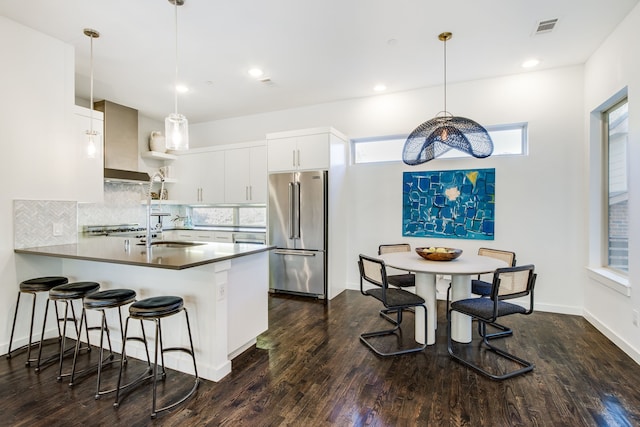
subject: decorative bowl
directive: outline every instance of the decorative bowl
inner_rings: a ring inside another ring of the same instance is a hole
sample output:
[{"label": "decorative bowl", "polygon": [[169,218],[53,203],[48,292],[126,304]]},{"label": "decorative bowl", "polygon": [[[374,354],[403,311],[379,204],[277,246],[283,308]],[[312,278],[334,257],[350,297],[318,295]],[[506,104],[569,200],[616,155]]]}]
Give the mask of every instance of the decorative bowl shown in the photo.
[{"label": "decorative bowl", "polygon": [[419,247],[415,249],[416,253],[425,259],[433,261],[449,261],[457,258],[464,252],[460,249],[441,247]]}]

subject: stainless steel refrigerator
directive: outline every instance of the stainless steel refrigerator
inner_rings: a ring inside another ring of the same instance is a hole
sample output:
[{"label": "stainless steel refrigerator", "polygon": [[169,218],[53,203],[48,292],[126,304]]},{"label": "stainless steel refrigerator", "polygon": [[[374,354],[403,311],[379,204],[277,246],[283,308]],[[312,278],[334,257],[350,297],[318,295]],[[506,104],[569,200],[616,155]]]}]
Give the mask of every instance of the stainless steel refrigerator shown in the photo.
[{"label": "stainless steel refrigerator", "polygon": [[277,246],[275,250],[270,251],[270,287],[272,291],[300,294],[326,299],[327,288],[327,171],[307,171],[269,174],[268,233],[269,244]]}]

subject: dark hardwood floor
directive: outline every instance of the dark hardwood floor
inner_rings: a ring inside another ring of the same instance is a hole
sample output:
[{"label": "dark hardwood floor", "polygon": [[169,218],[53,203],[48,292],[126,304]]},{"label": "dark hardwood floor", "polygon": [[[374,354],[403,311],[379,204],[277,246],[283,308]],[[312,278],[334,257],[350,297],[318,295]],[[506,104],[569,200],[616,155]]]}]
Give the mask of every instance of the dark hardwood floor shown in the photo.
[{"label": "dark hardwood floor", "polygon": [[[437,344],[420,353],[381,359],[359,342],[358,333],[388,327],[387,323],[378,316],[379,302],[354,291],[346,291],[327,304],[318,301],[278,295],[270,297],[270,330],[259,337],[258,344],[233,360],[233,372],[219,383],[203,381],[195,396],[174,410],[150,420],[150,388],[143,386],[129,393],[118,409],[113,408],[112,395],[94,401],[95,376],[88,376],[69,388],[68,381],[56,382],[54,365],[37,374],[24,366],[24,353],[0,362],[0,426],[95,426],[140,426],[151,425],[174,426],[363,426],[640,426],[640,367],[581,317],[537,312],[529,316],[513,316],[503,321],[515,329],[515,336],[499,342],[537,366],[532,373],[501,382],[489,380],[453,361],[447,354],[444,303],[440,302]],[[190,385],[190,377],[170,371],[160,390],[170,397],[177,395]],[[408,345],[413,333],[413,313],[405,316],[404,338]],[[113,378],[116,369],[105,369],[105,383]],[[474,345],[470,357],[487,358]],[[143,365],[133,360],[128,369],[132,372]],[[92,350],[91,359],[99,353]]]}]

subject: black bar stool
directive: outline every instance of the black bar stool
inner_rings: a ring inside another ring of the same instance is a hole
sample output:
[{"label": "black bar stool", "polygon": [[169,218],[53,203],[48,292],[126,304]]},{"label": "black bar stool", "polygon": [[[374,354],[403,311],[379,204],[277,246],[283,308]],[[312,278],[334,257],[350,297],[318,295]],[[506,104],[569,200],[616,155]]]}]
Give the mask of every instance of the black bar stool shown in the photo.
[{"label": "black bar stool", "polygon": [[[74,282],[54,287],[49,292],[49,299],[53,301],[56,306],[59,301],[65,303],[64,317],[58,321],[63,320],[62,339],[60,345],[60,350],[58,356],[54,356],[41,363],[45,364],[58,358],[59,362],[59,367],[57,379],[60,382],[63,376],[69,376],[70,374],[62,374],[63,359],[66,352],[74,351],[75,347],[65,348],[66,340],[67,320],[73,320],[76,333],[76,339],[80,342],[80,330],[78,327],[73,301],[83,298],[89,294],[99,290],[101,284],[94,282]],[[87,344],[84,349],[91,352],[88,330],[86,332]],[[69,306],[71,306],[72,318],[69,318],[68,314]],[[39,349],[38,360],[40,361],[42,346],[40,345]],[[86,323],[86,313],[82,312]],[[43,332],[44,330],[46,321],[43,325]],[[36,370],[41,369],[39,365]]]},{"label": "black bar stool", "polygon": [[[33,329],[36,306],[37,293],[47,292],[54,287],[68,283],[68,278],[60,276],[47,276],[26,280],[20,283],[19,288],[10,338],[8,352],[5,358],[10,359],[12,356],[12,352],[16,352],[27,349],[27,359],[24,365],[29,366],[31,362],[36,362],[39,366],[39,359],[31,359],[31,347],[38,345],[44,340],[44,325],[46,321],[50,301],[48,298],[46,303],[43,320],[43,335],[41,335],[39,342],[33,343]],[[22,293],[27,293],[33,295],[33,301],[32,305],[28,344],[22,346],[17,349],[12,350],[13,341],[20,300]],[[58,324],[58,339],[61,340],[61,332]],[[56,310],[56,318],[57,316],[57,307],[54,303]]]},{"label": "black bar stool", "polygon": [[[101,391],[101,375],[103,366],[113,363],[122,361],[119,359],[115,359],[111,344],[109,328],[107,322],[105,310],[117,307],[118,311],[119,321],[122,344],[125,340],[121,307],[126,305],[135,301],[136,293],[134,290],[126,289],[111,289],[92,293],[84,297],[83,302],[83,310],[80,320],[80,325],[79,329],[81,335],[83,324],[87,330],[100,329],[100,348],[99,361],[95,366],[76,372],[76,367],[77,357],[81,348],[80,340],[77,341],[74,356],[69,385],[73,386],[76,375],[82,375],[89,372],[93,372],[97,367],[97,382],[95,399],[99,399],[102,395],[114,392],[117,388]],[[97,327],[88,327],[86,321],[86,310],[99,310],[101,313],[101,326]],[[109,350],[109,355],[105,360],[104,355],[104,337],[106,331]],[[148,350],[145,337],[144,342],[147,355],[148,366],[151,366]],[[122,359],[126,357],[123,351]]]},{"label": "black bar stool", "polygon": [[[152,412],[150,417],[155,419],[159,412],[171,409],[187,400],[196,390],[199,383],[194,350],[188,315],[182,297],[172,296],[162,296],[143,299],[132,304],[129,308],[129,315],[125,324],[125,338],[123,342],[123,354],[125,353],[124,346],[127,340],[127,332],[130,319],[151,320],[155,321],[155,343],[154,364],[150,375],[146,371],[142,376],[121,387],[122,372],[124,365],[124,357],[121,362],[114,406],[119,407],[119,395],[121,390],[139,383],[147,379],[153,378]],[[166,376],[164,361],[164,352],[179,351],[190,355],[193,361],[194,374],[195,378],[193,388],[184,396],[175,402],[161,408],[156,409],[156,403],[158,372],[158,353],[161,358],[162,370],[161,377],[163,381]],[[190,344],[190,348],[178,347],[164,348],[162,340],[161,319],[176,314],[184,310]]]}]

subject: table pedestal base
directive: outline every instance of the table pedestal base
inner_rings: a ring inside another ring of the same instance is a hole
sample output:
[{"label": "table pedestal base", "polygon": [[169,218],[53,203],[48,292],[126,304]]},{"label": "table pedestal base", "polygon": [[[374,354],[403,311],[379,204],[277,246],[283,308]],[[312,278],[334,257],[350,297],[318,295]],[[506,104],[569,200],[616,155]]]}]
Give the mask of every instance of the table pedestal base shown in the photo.
[{"label": "table pedestal base", "polygon": [[[471,317],[454,311],[452,314],[452,324],[451,328],[452,340],[463,343],[469,343],[472,339],[472,321]],[[452,278],[452,284],[451,301],[455,301],[463,299],[467,299],[471,297],[471,276],[465,275],[454,275]]]},{"label": "table pedestal base", "polygon": [[[429,346],[435,344],[435,338],[437,326],[436,274],[415,272],[415,276],[416,294],[425,299],[428,312],[429,325],[424,325],[422,313],[419,313],[420,308],[416,308],[415,323],[415,341],[422,344],[425,342],[425,328],[426,330],[426,342]],[[452,339],[458,342],[465,343],[471,342],[471,317],[457,313],[452,313]],[[471,276],[467,275],[454,275],[452,278],[452,301],[469,298],[471,297]]]}]

